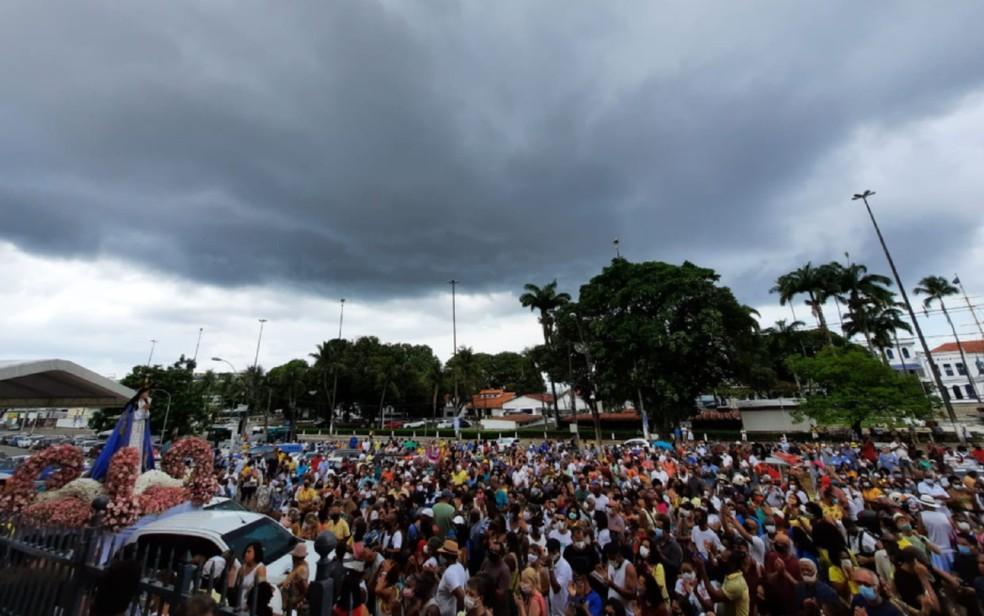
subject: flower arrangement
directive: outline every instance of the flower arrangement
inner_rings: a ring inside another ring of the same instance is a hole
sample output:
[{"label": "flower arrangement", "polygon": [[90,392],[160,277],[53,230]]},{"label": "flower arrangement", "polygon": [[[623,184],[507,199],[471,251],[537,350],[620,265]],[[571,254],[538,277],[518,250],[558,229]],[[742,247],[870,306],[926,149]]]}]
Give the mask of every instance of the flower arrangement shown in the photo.
[{"label": "flower arrangement", "polygon": [[20,513],[37,498],[37,491],[34,482],[47,467],[57,467],[45,481],[46,490],[57,490],[80,476],[84,465],[84,457],[79,449],[69,444],[53,445],[32,456],[17,468],[7,484],[5,491],[0,497],[0,511],[7,513]]},{"label": "flower arrangement", "polygon": [[133,490],[134,494],[139,495],[143,494],[148,489],[154,487],[170,487],[181,488],[184,484],[183,478],[175,478],[163,471],[159,470],[151,470],[143,473],[137,479]]},{"label": "flower arrangement", "polygon": [[175,478],[185,478],[187,471],[185,460],[190,458],[192,463],[192,473],[185,483],[190,499],[195,506],[200,506],[208,502],[217,493],[218,485],[214,475],[214,458],[212,449],[208,442],[199,437],[189,436],[176,441],[165,455],[162,461],[162,467],[166,473]]},{"label": "flower arrangement", "polygon": [[139,469],[139,454],[136,448],[130,447],[124,447],[117,451],[111,458],[104,485],[111,502],[107,506],[104,524],[109,527],[115,532],[136,522],[140,515],[140,503],[138,497],[134,496],[133,491]]},{"label": "flower arrangement", "polygon": [[38,525],[50,525],[59,527],[82,528],[88,524],[92,515],[91,500],[87,501],[79,498],[71,497],[41,502],[36,502],[25,507],[21,512],[23,518],[31,523]]},{"label": "flower arrangement", "polygon": [[72,498],[80,500],[87,503],[91,503],[95,498],[103,494],[103,484],[95,480],[88,478],[79,478],[70,482],[61,488],[56,490],[47,490],[39,494],[34,502],[46,502],[61,499]]},{"label": "flower arrangement", "polygon": [[158,514],[167,510],[188,500],[188,492],[184,487],[176,486],[153,485],[145,489],[138,497],[141,514],[146,515]]}]

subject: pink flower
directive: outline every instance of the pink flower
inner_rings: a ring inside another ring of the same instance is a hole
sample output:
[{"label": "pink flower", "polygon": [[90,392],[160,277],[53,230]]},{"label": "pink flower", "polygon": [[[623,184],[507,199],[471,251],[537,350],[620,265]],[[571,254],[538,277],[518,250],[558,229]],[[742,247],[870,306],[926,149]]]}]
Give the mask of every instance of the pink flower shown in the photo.
[{"label": "pink flower", "polygon": [[69,444],[53,445],[35,454],[17,468],[0,496],[0,511],[8,513],[18,513],[33,502],[37,493],[34,482],[47,467],[57,467],[46,480],[45,485],[46,489],[53,490],[60,488],[80,476],[83,468],[84,458],[80,450]]},{"label": "pink flower", "polygon": [[173,477],[183,479],[186,474],[185,460],[190,458],[192,462],[192,475],[185,483],[193,505],[200,506],[209,501],[219,487],[214,476],[214,458],[211,446],[203,438],[192,436],[179,439],[167,452],[162,461],[162,469]]},{"label": "pink flower", "polygon": [[186,488],[166,486],[150,486],[139,497],[139,501],[142,514],[147,515],[160,513],[188,500],[188,493]]}]

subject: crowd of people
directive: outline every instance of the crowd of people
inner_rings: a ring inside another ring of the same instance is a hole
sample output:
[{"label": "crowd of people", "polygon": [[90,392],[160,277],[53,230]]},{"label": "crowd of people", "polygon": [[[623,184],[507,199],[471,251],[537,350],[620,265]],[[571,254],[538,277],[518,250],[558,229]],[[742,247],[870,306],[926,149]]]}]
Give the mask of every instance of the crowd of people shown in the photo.
[{"label": "crowd of people", "polygon": [[[223,460],[223,490],[253,509],[276,518],[296,536],[311,540],[328,531],[337,539],[334,607],[338,616],[513,616],[816,615],[979,614],[984,592],[984,485],[975,468],[984,461],[982,448],[911,446],[897,440],[890,443],[712,443],[684,439],[663,447],[586,446],[559,441],[498,447],[494,442],[436,441],[427,445],[396,440],[357,440],[345,444],[362,452],[332,467],[325,451],[311,445],[304,455],[273,454]],[[273,589],[304,605],[307,569]],[[245,560],[258,572],[263,560],[255,552]]]}]

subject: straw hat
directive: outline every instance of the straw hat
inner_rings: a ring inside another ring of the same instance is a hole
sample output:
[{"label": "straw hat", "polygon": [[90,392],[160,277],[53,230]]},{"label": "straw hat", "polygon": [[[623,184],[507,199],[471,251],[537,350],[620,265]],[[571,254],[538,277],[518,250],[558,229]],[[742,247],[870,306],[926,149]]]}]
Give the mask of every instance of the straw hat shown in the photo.
[{"label": "straw hat", "polygon": [[457,542],[450,540],[446,540],[439,550],[436,551],[441,554],[457,556],[459,552],[459,548]]},{"label": "straw hat", "polygon": [[308,555],[308,551],[306,543],[302,541],[295,546],[291,553],[291,556],[299,558],[306,558]]}]

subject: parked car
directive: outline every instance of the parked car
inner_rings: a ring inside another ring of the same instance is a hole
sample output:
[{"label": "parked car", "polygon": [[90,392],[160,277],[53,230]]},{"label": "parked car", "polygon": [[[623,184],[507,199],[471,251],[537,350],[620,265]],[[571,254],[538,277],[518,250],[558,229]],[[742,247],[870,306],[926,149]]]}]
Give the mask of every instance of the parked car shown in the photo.
[{"label": "parked car", "polygon": [[[450,429],[454,429],[454,418],[443,420],[437,424],[436,428],[445,430]],[[464,419],[459,419],[459,427],[462,429],[471,428],[472,426],[471,421]]]},{"label": "parked car", "polygon": [[383,423],[383,428],[388,429],[392,429],[401,428],[404,424],[404,420],[391,420]]},{"label": "parked car", "polygon": [[210,511],[249,511],[249,509],[241,505],[235,501],[227,497],[222,497],[216,496],[203,506],[203,510]]},{"label": "parked car", "polygon": [[410,421],[403,424],[403,428],[422,428],[426,427],[427,422],[423,419],[418,419]]}]

